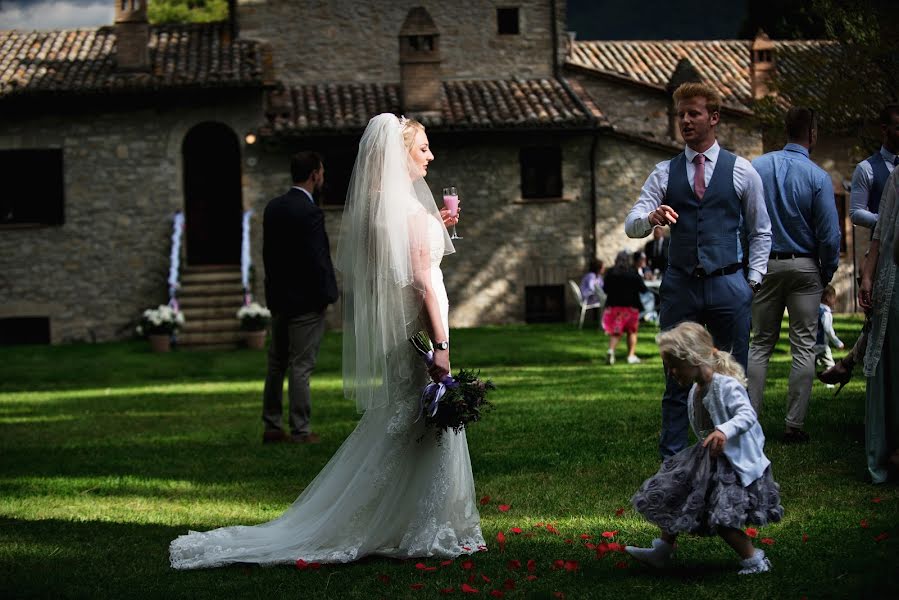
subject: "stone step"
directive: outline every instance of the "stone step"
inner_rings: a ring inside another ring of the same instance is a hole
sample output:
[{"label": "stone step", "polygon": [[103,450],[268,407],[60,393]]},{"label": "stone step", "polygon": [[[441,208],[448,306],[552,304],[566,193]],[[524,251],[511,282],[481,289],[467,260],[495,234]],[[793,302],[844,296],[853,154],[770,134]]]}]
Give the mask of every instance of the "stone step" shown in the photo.
[{"label": "stone step", "polygon": [[237,283],[193,283],[189,284],[183,283],[178,293],[179,297],[198,296],[229,295],[243,298],[243,289],[239,282]]},{"label": "stone step", "polygon": [[179,296],[178,301],[180,308],[185,311],[195,309],[222,309],[226,308],[232,310],[236,318],[237,311],[243,304],[243,294],[236,295],[231,294],[229,295],[197,295]]},{"label": "stone step", "polygon": [[183,273],[181,276],[181,282],[182,286],[186,285],[211,283],[218,284],[241,284],[241,275],[240,271],[233,272],[229,271],[214,271],[210,272],[199,272]]},{"label": "stone step", "polygon": [[181,306],[182,312],[187,322],[205,320],[228,319],[237,321],[237,312],[241,303],[234,303],[232,298],[228,297],[229,303],[227,306],[206,308],[200,307],[187,307]]},{"label": "stone step", "polygon": [[228,344],[238,345],[243,341],[244,336],[242,331],[236,329],[231,331],[201,332],[183,332],[178,335],[178,344],[184,346]]},{"label": "stone step", "polygon": [[196,319],[192,320],[185,318],[186,322],[182,329],[183,333],[206,332],[232,331],[240,329],[240,321],[235,317],[223,319]]}]

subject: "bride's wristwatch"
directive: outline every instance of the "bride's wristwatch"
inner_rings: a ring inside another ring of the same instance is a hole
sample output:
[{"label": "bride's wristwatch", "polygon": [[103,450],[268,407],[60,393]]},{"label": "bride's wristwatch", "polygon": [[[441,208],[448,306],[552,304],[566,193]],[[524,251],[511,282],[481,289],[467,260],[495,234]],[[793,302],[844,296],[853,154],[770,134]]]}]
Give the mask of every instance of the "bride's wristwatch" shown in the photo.
[{"label": "bride's wristwatch", "polygon": [[449,345],[448,341],[443,341],[441,342],[434,342],[433,346],[434,346],[435,351],[438,350],[448,350]]}]

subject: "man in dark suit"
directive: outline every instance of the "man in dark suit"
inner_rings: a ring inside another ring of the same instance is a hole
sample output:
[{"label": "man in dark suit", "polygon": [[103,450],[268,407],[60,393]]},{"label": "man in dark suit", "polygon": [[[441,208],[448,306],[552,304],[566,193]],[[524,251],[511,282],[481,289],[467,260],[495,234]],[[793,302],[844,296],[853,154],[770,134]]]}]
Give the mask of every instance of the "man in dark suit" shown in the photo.
[{"label": "man in dark suit", "polygon": [[[263,221],[263,253],[266,301],[272,313],[271,342],[268,355],[268,367],[263,399],[264,443],[286,441],[301,443],[316,443],[321,438],[309,428],[311,409],[309,379],[314,367],[325,324],[324,316],[327,306],[337,300],[338,293],[323,212],[315,203],[313,195],[324,184],[324,167],[320,156],[311,152],[300,152],[291,158],[292,188],[285,194],[270,201],[265,210]],[[290,435],[282,431],[282,396],[284,376],[289,369]]]},{"label": "man in dark suit", "polygon": [[664,274],[668,264],[669,246],[669,239],[665,234],[665,229],[661,227],[653,227],[653,239],[645,244],[644,250],[649,268],[654,272],[658,271],[658,274]]}]

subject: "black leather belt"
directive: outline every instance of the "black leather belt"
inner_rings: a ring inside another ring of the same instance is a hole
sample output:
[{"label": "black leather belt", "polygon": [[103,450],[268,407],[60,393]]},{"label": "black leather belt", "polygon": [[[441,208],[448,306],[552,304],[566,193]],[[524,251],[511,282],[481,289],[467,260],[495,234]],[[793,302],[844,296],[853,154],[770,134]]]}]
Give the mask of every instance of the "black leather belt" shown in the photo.
[{"label": "black leather belt", "polygon": [[699,278],[708,278],[732,274],[743,268],[742,263],[736,263],[708,273],[701,267],[697,267],[692,273],[692,277]]},{"label": "black leather belt", "polygon": [[801,253],[779,252],[772,252],[769,254],[769,258],[777,260],[781,260],[801,258],[815,258],[815,255],[811,253]]}]

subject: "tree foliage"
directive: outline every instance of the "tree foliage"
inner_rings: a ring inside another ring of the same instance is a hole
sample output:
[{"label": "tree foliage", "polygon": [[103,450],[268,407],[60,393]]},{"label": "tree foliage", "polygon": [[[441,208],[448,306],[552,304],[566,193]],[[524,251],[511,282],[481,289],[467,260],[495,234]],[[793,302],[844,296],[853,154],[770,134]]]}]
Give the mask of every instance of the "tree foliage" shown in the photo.
[{"label": "tree foliage", "polygon": [[228,19],[228,0],[150,0],[148,7],[148,18],[151,23],[161,24],[166,23],[188,23],[224,21]]},{"label": "tree foliage", "polygon": [[808,106],[818,111],[822,130],[835,134],[859,137],[863,145],[873,145],[880,136],[876,121],[880,108],[887,103],[899,101],[899,55],[896,50],[896,41],[899,37],[899,17],[892,0],[812,0],[810,10],[822,20],[826,39],[834,43],[830,51],[823,51],[820,46],[797,50],[796,63],[808,66],[800,72],[779,73],[772,84],[778,94],[777,98],[767,98],[756,105],[756,113],[765,125],[781,126],[785,104]]}]

